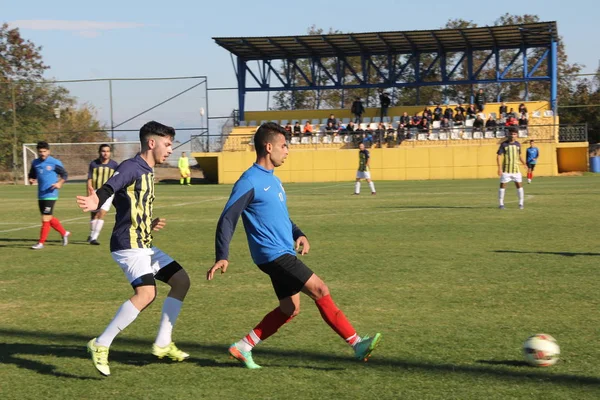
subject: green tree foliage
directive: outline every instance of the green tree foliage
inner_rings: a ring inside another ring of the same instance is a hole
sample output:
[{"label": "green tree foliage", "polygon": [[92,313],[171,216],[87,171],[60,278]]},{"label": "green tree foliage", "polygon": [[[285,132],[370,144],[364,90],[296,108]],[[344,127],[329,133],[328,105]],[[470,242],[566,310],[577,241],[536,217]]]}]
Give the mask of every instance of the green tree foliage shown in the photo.
[{"label": "green tree foliage", "polygon": [[[0,29],[0,170],[11,170],[13,161],[14,135],[16,128],[17,150],[17,161],[21,161],[20,152],[22,143],[43,140],[58,142],[81,142],[91,140],[104,140],[108,137],[96,118],[94,108],[87,105],[77,105],[75,100],[64,87],[43,81],[43,74],[49,67],[42,61],[41,48],[30,41],[23,38],[17,28],[10,29],[7,24],[1,24]],[[60,109],[60,119],[55,113]],[[93,134],[88,131],[99,131]]]}]

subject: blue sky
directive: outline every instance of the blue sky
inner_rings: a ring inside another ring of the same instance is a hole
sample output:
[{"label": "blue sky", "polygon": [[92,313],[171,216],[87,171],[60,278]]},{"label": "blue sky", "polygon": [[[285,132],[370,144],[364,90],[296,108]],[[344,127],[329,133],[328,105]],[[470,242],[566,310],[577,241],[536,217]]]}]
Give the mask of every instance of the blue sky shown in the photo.
[{"label": "blue sky", "polygon": [[[600,12],[596,1],[587,0],[473,1],[471,7],[464,2],[413,2],[380,0],[373,2],[350,0],[328,2],[312,0],[279,2],[230,0],[201,2],[188,0],[150,1],[131,0],[91,2],[65,0],[41,1],[0,0],[1,22],[7,22],[20,28],[22,36],[43,47],[42,54],[46,64],[51,67],[45,77],[60,79],[165,77],[207,75],[209,87],[236,87],[236,82],[229,53],[215,44],[211,38],[218,36],[304,35],[310,25],[347,32],[389,31],[441,28],[449,19],[460,18],[473,21],[479,25],[489,25],[503,13],[538,15],[542,21],[557,20],[559,34],[563,37],[570,63],[585,64],[584,72],[595,72],[599,62]],[[151,83],[115,83],[113,88],[116,124],[196,82],[192,81],[170,82]],[[198,110],[205,105],[205,91],[195,90],[178,100],[124,126],[133,129],[138,128],[140,122],[151,118],[162,119],[174,126],[199,126],[200,116]],[[93,104],[98,110],[99,117],[106,122],[109,118],[108,92],[106,83],[66,85],[80,101]],[[210,115],[228,115],[237,105],[236,92],[209,92]],[[252,94],[247,99],[247,110],[266,108],[266,94]]]}]

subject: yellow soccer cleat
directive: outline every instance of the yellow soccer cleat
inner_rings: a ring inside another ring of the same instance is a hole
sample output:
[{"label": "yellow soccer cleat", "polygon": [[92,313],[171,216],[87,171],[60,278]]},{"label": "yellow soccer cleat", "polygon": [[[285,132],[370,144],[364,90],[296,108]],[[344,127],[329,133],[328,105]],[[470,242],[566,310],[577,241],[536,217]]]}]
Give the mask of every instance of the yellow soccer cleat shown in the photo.
[{"label": "yellow soccer cleat", "polygon": [[96,338],[92,338],[87,344],[87,349],[90,354],[95,367],[102,375],[106,376],[110,376],[110,369],[108,364],[108,360],[109,348],[104,346],[99,346],[95,344]]},{"label": "yellow soccer cleat", "polygon": [[177,348],[173,342],[164,347],[160,347],[153,343],[152,354],[156,356],[160,359],[167,357],[175,361],[182,361],[188,358],[189,354],[182,351]]}]

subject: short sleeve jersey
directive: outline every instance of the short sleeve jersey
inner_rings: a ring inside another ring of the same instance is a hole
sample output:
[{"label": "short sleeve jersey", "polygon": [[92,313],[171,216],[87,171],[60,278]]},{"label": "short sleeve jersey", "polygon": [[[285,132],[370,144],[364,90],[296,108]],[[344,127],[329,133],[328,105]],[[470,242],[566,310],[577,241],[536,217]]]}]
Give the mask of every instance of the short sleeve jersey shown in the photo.
[{"label": "short sleeve jersey", "polygon": [[100,159],[96,159],[91,162],[89,166],[88,173],[88,179],[92,179],[92,185],[93,189],[98,189],[102,187],[114,173],[118,166],[117,162],[113,160],[110,160],[104,165]]},{"label": "short sleeve jersey", "polygon": [[114,174],[105,184],[111,188],[115,196],[113,201],[116,211],[115,223],[111,237],[110,248],[111,252],[129,249],[148,248],[152,247],[152,227],[153,203],[155,198],[154,189],[154,171],[138,153],[134,158],[123,161],[117,168]]},{"label": "short sleeve jersey", "polygon": [[519,164],[521,151],[521,147],[520,143],[516,141],[514,142],[504,141],[500,146],[497,153],[499,155],[503,155],[502,171],[505,173],[520,173]]},{"label": "short sleeve jersey", "polygon": [[535,164],[537,161],[538,156],[539,158],[539,149],[536,147],[529,147],[528,149],[527,147],[526,158],[526,162],[529,164]]},{"label": "short sleeve jersey", "polygon": [[55,158],[49,156],[44,160],[38,158],[32,161],[31,168],[29,172],[29,178],[38,180],[38,199],[43,200],[54,200],[58,199],[59,195],[58,189],[50,187],[54,184],[57,183],[60,177],[65,180],[67,180],[67,173],[61,161]]},{"label": "short sleeve jersey", "polygon": [[364,150],[359,150],[359,164],[358,171],[364,172],[369,171],[369,166],[368,168],[367,162],[370,158],[370,154],[368,150],[366,149]]}]

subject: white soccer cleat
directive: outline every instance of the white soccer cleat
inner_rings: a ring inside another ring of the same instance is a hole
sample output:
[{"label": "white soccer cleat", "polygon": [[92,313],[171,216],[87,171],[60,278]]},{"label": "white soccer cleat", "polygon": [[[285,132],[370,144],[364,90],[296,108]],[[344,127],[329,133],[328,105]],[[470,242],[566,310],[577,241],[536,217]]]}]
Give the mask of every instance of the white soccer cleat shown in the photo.
[{"label": "white soccer cleat", "polygon": [[36,244],[30,247],[32,248],[30,249],[39,250],[44,248],[44,244],[40,243],[38,243]]},{"label": "white soccer cleat", "polygon": [[62,236],[62,246],[67,246],[68,244],[68,237],[72,234],[68,231],[67,230],[64,236]]}]

